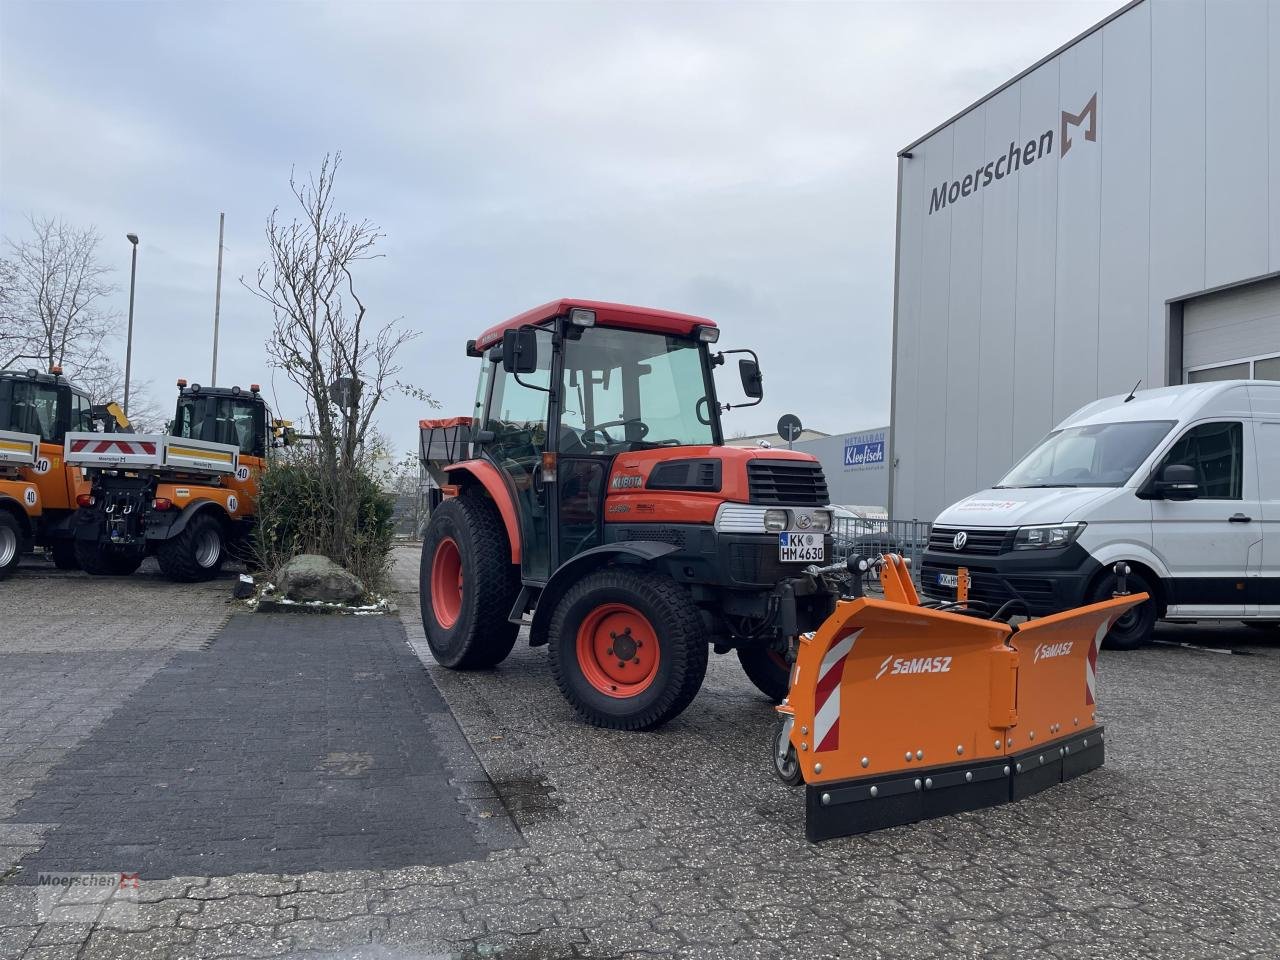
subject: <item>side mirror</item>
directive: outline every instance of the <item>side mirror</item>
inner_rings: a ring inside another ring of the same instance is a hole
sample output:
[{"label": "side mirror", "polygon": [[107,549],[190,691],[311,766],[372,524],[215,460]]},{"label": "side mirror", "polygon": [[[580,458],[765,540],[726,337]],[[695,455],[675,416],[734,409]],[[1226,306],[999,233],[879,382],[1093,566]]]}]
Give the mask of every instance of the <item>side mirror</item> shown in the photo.
[{"label": "side mirror", "polygon": [[504,331],[502,349],[502,364],[506,372],[515,374],[532,373],[538,369],[536,331],[530,326]]},{"label": "side mirror", "polygon": [[739,373],[744,394],[750,399],[759,400],[763,398],[763,378],[757,360],[744,358],[739,361]]},{"label": "side mirror", "polygon": [[1195,468],[1186,464],[1170,464],[1164,468],[1154,486],[1154,492],[1164,499],[1172,501],[1187,501],[1197,499],[1199,491],[1199,486]]}]

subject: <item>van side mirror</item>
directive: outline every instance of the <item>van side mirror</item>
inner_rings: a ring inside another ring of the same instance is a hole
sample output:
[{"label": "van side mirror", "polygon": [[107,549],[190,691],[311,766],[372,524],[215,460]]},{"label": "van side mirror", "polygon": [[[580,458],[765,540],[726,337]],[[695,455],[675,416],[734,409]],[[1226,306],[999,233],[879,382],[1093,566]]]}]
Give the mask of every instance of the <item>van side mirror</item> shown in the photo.
[{"label": "van side mirror", "polygon": [[1169,464],[1163,470],[1153,486],[1154,493],[1161,498],[1172,501],[1187,501],[1197,499],[1199,491],[1199,484],[1195,468],[1186,464]]},{"label": "van side mirror", "polygon": [[537,340],[535,330],[529,326],[504,331],[501,358],[504,370],[510,374],[534,373],[538,369],[537,356]]},{"label": "van side mirror", "polygon": [[739,373],[744,394],[750,399],[759,400],[763,398],[763,379],[757,360],[744,358],[739,361]]}]

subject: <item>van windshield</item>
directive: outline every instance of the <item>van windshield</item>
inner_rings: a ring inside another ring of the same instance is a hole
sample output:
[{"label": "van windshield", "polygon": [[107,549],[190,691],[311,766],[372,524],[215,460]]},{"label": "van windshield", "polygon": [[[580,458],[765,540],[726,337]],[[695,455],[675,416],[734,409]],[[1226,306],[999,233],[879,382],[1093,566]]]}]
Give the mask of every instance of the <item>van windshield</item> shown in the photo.
[{"label": "van windshield", "polygon": [[1174,425],[1174,421],[1135,421],[1071,427],[1052,433],[1014,467],[997,485],[996,489],[1048,487],[1118,487],[1127,482]]}]

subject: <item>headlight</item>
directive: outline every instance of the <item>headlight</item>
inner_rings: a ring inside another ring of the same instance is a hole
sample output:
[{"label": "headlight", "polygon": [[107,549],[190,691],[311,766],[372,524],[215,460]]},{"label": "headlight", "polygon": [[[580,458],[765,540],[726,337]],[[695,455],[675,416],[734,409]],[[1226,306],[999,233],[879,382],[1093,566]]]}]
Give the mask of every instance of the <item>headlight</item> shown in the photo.
[{"label": "headlight", "polygon": [[832,511],[823,509],[809,511],[797,511],[794,524],[797,529],[813,532],[826,533],[832,529]]},{"label": "headlight", "polygon": [[776,509],[770,509],[765,511],[764,516],[764,525],[766,532],[773,533],[781,532],[786,530],[788,526],[788,514],[786,510]]},{"label": "headlight", "polygon": [[1013,548],[1015,550],[1050,548],[1060,548],[1068,546],[1077,540],[1086,525],[1083,521],[1067,524],[1020,527],[1016,533]]}]

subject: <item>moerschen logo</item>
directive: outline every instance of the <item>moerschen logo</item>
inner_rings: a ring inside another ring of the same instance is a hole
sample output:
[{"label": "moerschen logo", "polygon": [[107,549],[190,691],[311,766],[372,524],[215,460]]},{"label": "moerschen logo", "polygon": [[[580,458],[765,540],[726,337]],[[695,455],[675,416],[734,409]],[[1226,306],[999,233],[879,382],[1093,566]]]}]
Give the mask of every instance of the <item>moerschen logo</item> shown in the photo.
[{"label": "moerschen logo", "polygon": [[[997,180],[1002,180],[1052,153],[1055,133],[1051,127],[1037,138],[1030,139],[1021,145],[1012,140],[1007,153],[978,167],[973,173],[949,182],[945,181],[931,192],[928,213],[930,214],[973,194]],[[1097,141],[1097,112],[1098,94],[1094,93],[1078,115],[1065,110],[1061,111],[1059,130],[1060,157],[1065,157],[1073,145],[1069,128],[1082,127],[1087,122],[1083,135],[1084,140],[1092,142]]]}]

